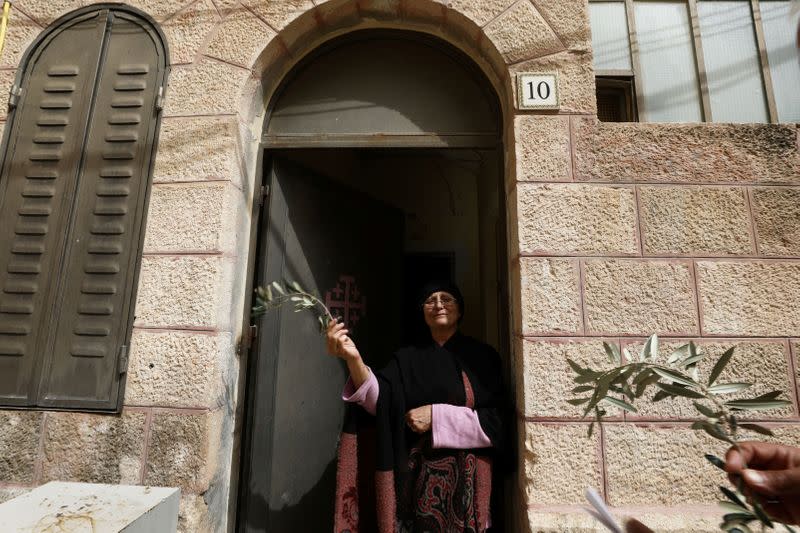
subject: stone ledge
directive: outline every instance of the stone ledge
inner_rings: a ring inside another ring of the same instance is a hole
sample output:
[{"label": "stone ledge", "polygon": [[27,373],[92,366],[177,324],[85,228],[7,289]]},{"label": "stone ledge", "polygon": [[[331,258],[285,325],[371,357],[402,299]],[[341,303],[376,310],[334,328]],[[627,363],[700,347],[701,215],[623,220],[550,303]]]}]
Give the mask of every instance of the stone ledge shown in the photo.
[{"label": "stone ledge", "polygon": [[5,503],[0,505],[0,530],[6,532],[21,531],[42,532],[48,531],[71,532],[95,531],[99,532],[142,531],[174,532],[177,527],[180,490],[175,488],[146,487],[60,482],[51,482]]}]

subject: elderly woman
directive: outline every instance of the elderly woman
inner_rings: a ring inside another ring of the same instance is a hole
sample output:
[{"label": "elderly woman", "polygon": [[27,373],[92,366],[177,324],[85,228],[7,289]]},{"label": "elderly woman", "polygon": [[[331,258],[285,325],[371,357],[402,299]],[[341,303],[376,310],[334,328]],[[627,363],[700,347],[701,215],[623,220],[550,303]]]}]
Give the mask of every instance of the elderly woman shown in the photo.
[{"label": "elderly woman", "polygon": [[[499,355],[493,348],[459,332],[458,325],[464,313],[464,303],[460,291],[452,283],[431,283],[421,292],[420,309],[430,330],[430,342],[398,350],[384,369],[374,373],[364,363],[344,324],[333,321],[327,331],[328,352],[346,361],[350,374],[342,398],[360,410],[349,415],[340,443],[335,526],[335,532],[377,530],[382,533],[411,532],[483,532],[490,526],[490,499],[493,459],[502,453],[507,440],[501,414],[505,398]],[[367,444],[365,426],[374,426],[374,444]]]}]

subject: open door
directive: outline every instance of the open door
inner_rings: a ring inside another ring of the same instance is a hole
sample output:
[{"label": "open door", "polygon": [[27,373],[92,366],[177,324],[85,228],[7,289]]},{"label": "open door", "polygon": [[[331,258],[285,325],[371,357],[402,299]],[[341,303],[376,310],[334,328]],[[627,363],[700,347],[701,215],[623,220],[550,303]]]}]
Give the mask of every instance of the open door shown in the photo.
[{"label": "open door", "polygon": [[[333,525],[336,450],[345,412],[340,396],[348,373],[343,362],[328,355],[315,317],[309,312],[295,313],[290,305],[259,318],[259,336],[250,362],[247,428],[244,444],[240,531],[260,532],[332,531]],[[382,367],[400,342],[403,232],[403,212],[275,156],[268,165],[269,204],[261,222],[257,284],[264,285],[274,280],[298,281],[306,290],[316,290],[334,311],[346,320],[367,363],[376,368]]]}]

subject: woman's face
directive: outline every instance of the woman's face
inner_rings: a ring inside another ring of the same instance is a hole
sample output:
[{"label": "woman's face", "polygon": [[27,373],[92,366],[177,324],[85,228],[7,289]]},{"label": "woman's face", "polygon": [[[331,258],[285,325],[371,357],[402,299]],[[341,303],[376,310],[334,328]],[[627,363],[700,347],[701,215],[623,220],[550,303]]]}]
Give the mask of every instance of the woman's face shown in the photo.
[{"label": "woman's face", "polygon": [[457,324],[460,317],[460,310],[456,299],[450,293],[443,291],[439,291],[431,294],[425,301],[423,305],[424,318],[427,325],[431,328],[453,327]]}]

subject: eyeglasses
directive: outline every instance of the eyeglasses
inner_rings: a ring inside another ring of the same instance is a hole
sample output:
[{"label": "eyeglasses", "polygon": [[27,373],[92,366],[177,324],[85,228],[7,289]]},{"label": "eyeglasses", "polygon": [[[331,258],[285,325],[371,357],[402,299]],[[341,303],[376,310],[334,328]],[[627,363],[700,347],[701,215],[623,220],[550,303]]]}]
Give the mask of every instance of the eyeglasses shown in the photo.
[{"label": "eyeglasses", "polygon": [[449,296],[441,296],[439,297],[431,297],[424,301],[424,307],[429,308],[433,308],[437,303],[441,303],[442,307],[452,307],[456,304],[456,300]]}]

